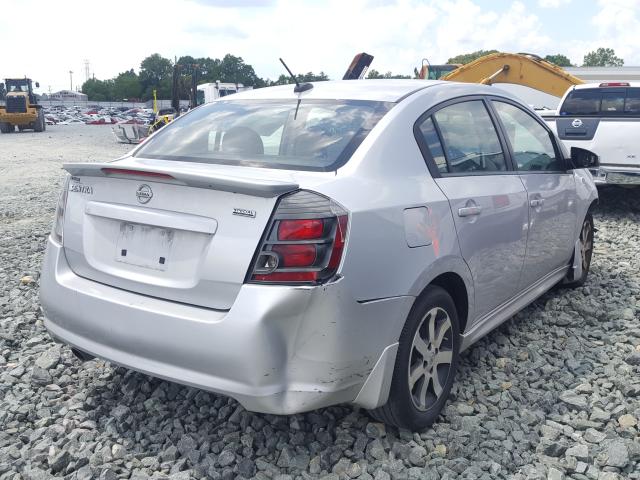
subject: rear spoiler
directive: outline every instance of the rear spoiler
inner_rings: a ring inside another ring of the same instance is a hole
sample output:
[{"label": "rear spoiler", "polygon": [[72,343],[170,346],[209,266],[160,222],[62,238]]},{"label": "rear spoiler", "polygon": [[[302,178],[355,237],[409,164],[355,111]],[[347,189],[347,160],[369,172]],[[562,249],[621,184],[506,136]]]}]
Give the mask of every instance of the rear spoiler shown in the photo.
[{"label": "rear spoiler", "polygon": [[191,172],[139,165],[125,165],[114,163],[65,163],[62,168],[74,176],[84,176],[118,178],[159,183],[175,184],[223,191],[268,198],[299,189],[298,183],[257,178],[232,176],[217,172]]}]

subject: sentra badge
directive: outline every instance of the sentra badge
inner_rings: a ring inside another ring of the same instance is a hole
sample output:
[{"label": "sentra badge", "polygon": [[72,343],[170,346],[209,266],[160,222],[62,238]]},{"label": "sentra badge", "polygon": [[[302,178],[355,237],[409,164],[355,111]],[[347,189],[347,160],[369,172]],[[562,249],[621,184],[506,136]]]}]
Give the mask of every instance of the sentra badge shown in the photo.
[{"label": "sentra badge", "polygon": [[88,185],[84,185],[80,183],[70,183],[69,186],[69,191],[76,193],[91,195],[93,194],[93,187]]},{"label": "sentra badge", "polygon": [[233,215],[243,216],[244,217],[255,218],[256,216],[256,211],[248,209],[238,208],[234,208],[233,211]]}]

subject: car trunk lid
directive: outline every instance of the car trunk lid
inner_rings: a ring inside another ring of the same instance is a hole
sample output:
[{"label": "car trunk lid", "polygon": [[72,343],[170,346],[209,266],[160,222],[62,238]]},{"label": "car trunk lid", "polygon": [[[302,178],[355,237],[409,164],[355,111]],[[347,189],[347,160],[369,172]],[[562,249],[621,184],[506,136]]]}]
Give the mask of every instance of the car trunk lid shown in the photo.
[{"label": "car trunk lid", "polygon": [[173,164],[170,168],[162,163],[133,164],[125,162],[97,164],[67,164],[63,167],[72,175],[64,223],[64,250],[71,268],[77,275],[119,288],[155,297],[222,310],[230,308],[244,280],[254,254],[279,196],[298,188],[296,182],[258,177],[255,173],[236,168],[232,175],[226,169],[204,168]]}]

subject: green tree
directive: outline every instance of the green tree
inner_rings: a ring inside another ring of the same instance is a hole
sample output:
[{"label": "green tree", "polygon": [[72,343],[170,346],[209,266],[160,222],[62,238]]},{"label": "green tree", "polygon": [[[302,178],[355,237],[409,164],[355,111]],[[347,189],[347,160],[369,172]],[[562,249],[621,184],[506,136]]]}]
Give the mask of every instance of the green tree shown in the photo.
[{"label": "green tree", "polygon": [[387,73],[382,74],[376,70],[372,68],[367,75],[366,79],[407,79],[414,78],[409,75],[394,74],[390,71],[385,72]]},{"label": "green tree", "polygon": [[605,67],[624,66],[624,60],[616,56],[614,50],[610,48],[598,48],[597,50],[587,53],[584,57],[583,66],[594,66]]},{"label": "green tree", "polygon": [[479,58],[489,54],[498,53],[498,50],[480,50],[469,53],[461,54],[448,59],[446,64],[466,64],[471,62]]},{"label": "green tree", "polygon": [[139,75],[143,99],[147,100],[153,97],[152,90],[158,89],[158,98],[170,98],[171,94],[172,77],[173,73],[173,63],[169,60],[156,53],[146,58],[141,62]]},{"label": "green tree", "polygon": [[548,55],[544,57],[544,60],[557,66],[562,67],[568,67],[572,66],[570,59],[564,55],[560,54],[555,54],[553,55]]},{"label": "green tree", "polygon": [[112,90],[113,84],[113,80],[107,80],[105,81],[93,78],[83,83],[81,91],[87,95],[89,100],[94,101],[109,101],[113,100],[113,94]]},{"label": "green tree", "polygon": [[139,99],[142,93],[140,79],[133,69],[120,73],[113,81],[112,95],[114,100],[121,100],[125,99],[132,100]]},{"label": "green tree", "polygon": [[245,63],[243,59],[227,53],[220,62],[219,66],[220,70],[220,81],[223,82],[240,83],[246,86],[264,86],[264,82],[256,74],[252,66]]},{"label": "green tree", "polygon": [[[314,74],[313,72],[308,72],[305,74],[300,74],[296,75],[297,81],[301,83],[305,82],[309,82],[326,81],[330,78],[322,71],[318,74]],[[294,84],[293,79],[288,75],[281,74],[277,80],[273,81],[267,81],[265,86]]]}]

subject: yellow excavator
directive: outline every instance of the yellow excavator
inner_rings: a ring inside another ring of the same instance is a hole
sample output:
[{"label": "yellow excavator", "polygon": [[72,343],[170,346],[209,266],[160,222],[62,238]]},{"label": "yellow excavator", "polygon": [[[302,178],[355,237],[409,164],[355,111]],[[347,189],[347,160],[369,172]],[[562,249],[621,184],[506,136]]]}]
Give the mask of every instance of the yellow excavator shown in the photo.
[{"label": "yellow excavator", "polygon": [[568,73],[561,68],[533,54],[523,53],[514,54],[510,53],[494,53],[479,58],[465,65],[430,65],[423,60],[423,64],[419,74],[419,78],[426,79],[436,79],[461,82],[486,84],[507,83],[523,85],[557,97],[562,97],[571,86],[583,84],[582,80]]}]

